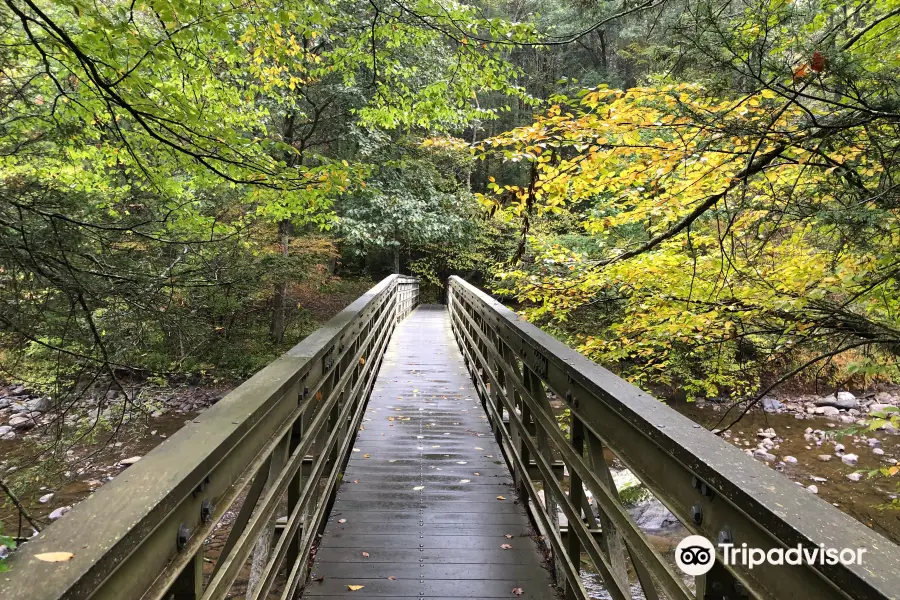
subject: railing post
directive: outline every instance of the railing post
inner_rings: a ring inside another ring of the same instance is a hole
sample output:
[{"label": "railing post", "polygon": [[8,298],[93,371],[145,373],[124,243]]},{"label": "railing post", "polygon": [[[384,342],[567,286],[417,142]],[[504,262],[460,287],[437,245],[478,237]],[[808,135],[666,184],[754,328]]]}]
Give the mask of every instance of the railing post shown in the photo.
[{"label": "railing post", "polygon": [[171,600],[197,600],[202,596],[203,588],[203,551],[201,546],[201,550],[197,552],[176,579],[169,591]]}]

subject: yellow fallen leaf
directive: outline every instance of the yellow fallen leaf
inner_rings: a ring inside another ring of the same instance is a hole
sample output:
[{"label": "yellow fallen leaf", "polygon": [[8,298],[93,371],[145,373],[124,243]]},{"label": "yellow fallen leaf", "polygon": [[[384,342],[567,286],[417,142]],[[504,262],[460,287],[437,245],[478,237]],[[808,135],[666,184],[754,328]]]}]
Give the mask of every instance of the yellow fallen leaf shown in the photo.
[{"label": "yellow fallen leaf", "polygon": [[502,496],[497,496],[497,500],[506,500],[506,498],[505,497],[501,495]]},{"label": "yellow fallen leaf", "polygon": [[360,585],[349,585],[348,583],[348,587],[349,591],[357,591],[364,588],[366,586]]},{"label": "yellow fallen leaf", "polygon": [[369,455],[368,453],[363,455],[363,458],[370,458],[370,453]]},{"label": "yellow fallen leaf", "polygon": [[46,562],[65,562],[71,560],[74,556],[74,554],[70,552],[51,552],[47,553],[36,554],[35,556],[38,560]]},{"label": "yellow fallen leaf", "polygon": [[[360,357],[359,364],[361,365],[365,365],[366,360],[365,357]],[[360,587],[362,587],[361,585]]]},{"label": "yellow fallen leaf", "polygon": [[363,551],[361,554],[363,555],[361,556],[368,558],[370,556],[368,552]]}]

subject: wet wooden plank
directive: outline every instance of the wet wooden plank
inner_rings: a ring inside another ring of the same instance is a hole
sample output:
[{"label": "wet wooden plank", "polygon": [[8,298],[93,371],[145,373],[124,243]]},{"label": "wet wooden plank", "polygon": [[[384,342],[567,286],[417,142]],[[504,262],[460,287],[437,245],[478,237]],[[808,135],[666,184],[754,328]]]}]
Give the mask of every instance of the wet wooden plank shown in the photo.
[{"label": "wet wooden plank", "polygon": [[[513,588],[522,588],[525,598],[556,598],[523,507],[517,503],[510,475],[473,388],[452,335],[445,307],[421,306],[399,325],[389,346],[312,569],[314,578],[304,591],[305,598],[354,598],[511,598]],[[363,585],[352,593],[347,585]]]}]

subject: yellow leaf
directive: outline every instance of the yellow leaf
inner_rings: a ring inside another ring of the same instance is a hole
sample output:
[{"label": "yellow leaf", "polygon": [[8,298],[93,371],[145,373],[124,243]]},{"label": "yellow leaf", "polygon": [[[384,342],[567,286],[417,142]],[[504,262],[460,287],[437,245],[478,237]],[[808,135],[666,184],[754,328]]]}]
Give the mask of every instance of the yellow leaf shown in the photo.
[{"label": "yellow leaf", "polygon": [[74,556],[74,554],[70,552],[51,552],[47,553],[36,554],[35,556],[38,560],[46,562],[65,562],[71,560]]},{"label": "yellow leaf", "polygon": [[349,591],[357,591],[364,588],[364,586],[362,585],[350,585],[348,584],[347,588],[348,586]]}]

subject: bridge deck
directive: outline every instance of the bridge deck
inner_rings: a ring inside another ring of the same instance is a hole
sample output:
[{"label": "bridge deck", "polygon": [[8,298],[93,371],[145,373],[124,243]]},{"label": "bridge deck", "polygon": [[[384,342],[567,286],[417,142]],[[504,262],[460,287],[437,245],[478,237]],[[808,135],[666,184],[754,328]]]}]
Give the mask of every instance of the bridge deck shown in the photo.
[{"label": "bridge deck", "polygon": [[[523,508],[517,502],[510,475],[466,371],[452,332],[445,306],[420,306],[397,328],[388,346],[359,434],[316,557],[311,578],[303,597],[376,598],[514,598],[521,587],[523,598],[555,598]],[[364,586],[352,592],[349,586]]]}]

